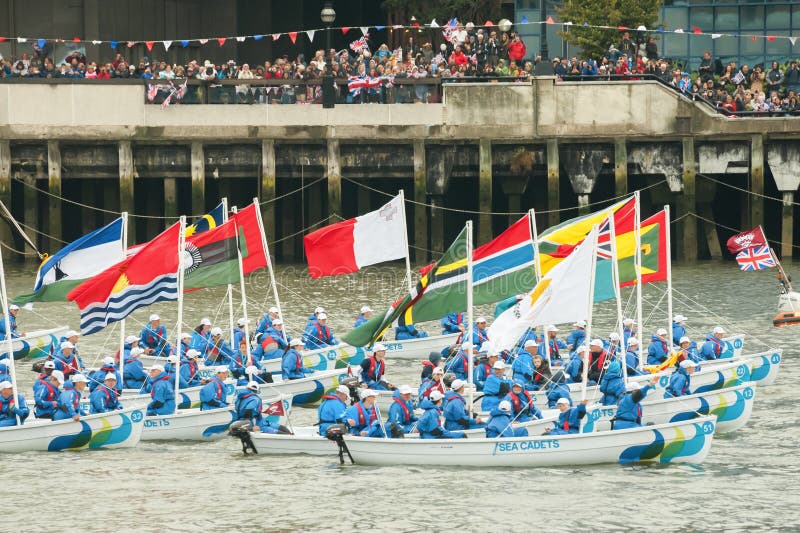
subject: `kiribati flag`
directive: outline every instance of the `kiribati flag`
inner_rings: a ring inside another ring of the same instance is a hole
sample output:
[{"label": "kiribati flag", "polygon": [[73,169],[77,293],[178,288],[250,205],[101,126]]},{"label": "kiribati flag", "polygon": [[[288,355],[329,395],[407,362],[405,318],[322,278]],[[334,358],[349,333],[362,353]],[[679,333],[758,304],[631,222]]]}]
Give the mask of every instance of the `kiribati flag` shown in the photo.
[{"label": "kiribati flag", "polygon": [[776,263],[768,246],[759,246],[748,248],[740,252],[735,256],[741,270],[746,271],[754,271],[768,268],[775,267]]}]

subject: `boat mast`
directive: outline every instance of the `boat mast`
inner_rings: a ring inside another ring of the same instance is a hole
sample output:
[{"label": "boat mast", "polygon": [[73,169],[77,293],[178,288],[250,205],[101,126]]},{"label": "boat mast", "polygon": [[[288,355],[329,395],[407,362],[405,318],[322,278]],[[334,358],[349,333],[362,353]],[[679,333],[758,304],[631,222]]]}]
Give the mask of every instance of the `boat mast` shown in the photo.
[{"label": "boat mast", "polygon": [[671,265],[671,242],[670,219],[670,206],[668,204],[664,206],[665,216],[666,263],[667,277],[667,317],[668,325],[667,332],[669,352],[666,354],[669,356],[673,346],[672,324],[673,318],[672,286]]},{"label": "boat mast", "polygon": [[[585,343],[588,351],[590,349],[592,318],[592,312],[594,300],[594,292],[596,273],[597,243],[597,225],[594,225],[590,233],[592,240],[590,244],[592,248],[591,268],[588,304],[587,317],[586,339]],[[581,388],[581,401],[586,400],[587,391],[588,371],[590,360],[590,352],[587,351],[586,359],[583,363],[582,381]]]},{"label": "boat mast", "polygon": [[625,359],[626,350],[624,346],[624,337],[621,295],[617,245],[616,240],[616,233],[614,215],[612,212],[609,216],[610,242],[612,259],[612,280],[614,287],[614,293],[616,302],[617,320],[618,334],[620,335],[617,356],[622,367],[622,374],[624,383],[627,384],[628,377],[627,374],[627,365]]},{"label": "boat mast", "polygon": [[414,285],[413,287],[410,260],[410,255],[408,239],[408,234],[405,205],[404,190],[399,189],[400,209],[402,217],[405,252],[406,275],[409,294],[413,291]]},{"label": "boat mast", "polygon": [[[244,324],[245,342],[245,348],[246,354],[243,354],[242,363],[244,367],[242,370],[245,371],[250,364],[250,356],[251,358],[249,339],[249,328],[247,310],[247,301],[244,275],[243,270],[243,263],[240,245],[238,241],[238,227],[237,230],[237,253],[242,303]],[[246,374],[249,376],[248,381],[252,382],[254,378],[252,374]],[[237,207],[233,207],[233,212],[238,213]]]},{"label": "boat mast", "polygon": [[[186,221],[186,216],[181,216],[179,221],[180,227],[178,243],[177,281],[178,295],[177,320],[176,334],[177,338],[177,346],[180,347],[180,339],[183,320],[183,304],[184,296],[183,292],[184,284],[184,264]],[[177,406],[180,405],[180,391],[179,387],[180,381],[180,370],[181,358],[179,353],[175,367],[175,404],[177,413]]]},{"label": "boat mast", "polygon": [[282,312],[281,305],[280,303],[274,271],[264,230],[263,222],[258,198],[253,198],[253,203],[257,218],[259,231],[261,236],[262,246],[273,290],[274,297],[279,316],[283,323],[283,327],[281,331],[284,341],[288,343],[287,336],[287,324]]},{"label": "boat mast", "polygon": [[[634,262],[636,277],[636,302],[637,322],[636,335],[639,342],[637,348],[637,352],[638,362],[637,366],[639,370],[643,370],[643,342],[642,333],[643,329],[642,290],[642,267],[641,244],[641,215],[640,192],[636,190],[635,195],[635,226],[634,230],[635,240],[635,251]],[[623,348],[627,351],[627,345]]]},{"label": "boat mast", "polygon": [[[12,400],[15,406],[19,407],[19,393],[17,385],[15,362],[13,351],[13,344],[11,327],[8,304],[8,297],[6,287],[4,267],[2,256],[2,250],[0,250],[0,292],[2,292],[2,309],[4,316],[3,318],[6,332],[6,337],[3,341],[5,345],[5,349],[7,356],[8,366],[12,384]],[[15,414],[16,424],[20,426],[21,422],[18,414]]]},{"label": "boat mast", "polygon": [[[534,264],[534,270],[537,285],[541,278],[541,271],[540,258],[538,246],[538,233],[535,216],[535,210],[531,208],[528,212],[529,223],[533,242]],[[550,352],[548,332],[544,331],[545,352],[548,368],[551,363],[551,356]],[[536,339],[535,328],[533,328],[534,340]],[[548,325],[544,325],[545,329]]]},{"label": "boat mast", "polygon": [[[124,317],[120,323],[119,361],[119,376],[122,381],[119,385],[120,390],[124,390],[125,386],[124,369],[125,364],[124,349],[124,342],[126,334],[125,330],[126,320]],[[122,256],[120,261],[125,261],[127,254],[128,225],[129,221],[127,212],[121,212],[122,224]]]},{"label": "boat mast", "polygon": [[472,416],[473,410],[473,365],[474,367],[473,357],[474,349],[472,345],[473,311],[473,268],[472,247],[473,229],[472,220],[466,221],[466,247],[467,269],[466,289],[467,309],[467,326],[464,331],[468,336],[468,343],[467,354],[468,358],[467,373],[469,388],[469,394],[468,403],[470,416]]},{"label": "boat mast", "polygon": [[[233,284],[229,283],[227,285],[227,293],[229,317],[229,322],[230,344],[231,350],[235,352],[236,348],[234,344],[235,340],[234,318],[233,295]],[[223,197],[221,201],[223,208],[223,213],[222,220],[223,224],[228,222],[229,218],[228,212],[229,210],[227,197]]]}]

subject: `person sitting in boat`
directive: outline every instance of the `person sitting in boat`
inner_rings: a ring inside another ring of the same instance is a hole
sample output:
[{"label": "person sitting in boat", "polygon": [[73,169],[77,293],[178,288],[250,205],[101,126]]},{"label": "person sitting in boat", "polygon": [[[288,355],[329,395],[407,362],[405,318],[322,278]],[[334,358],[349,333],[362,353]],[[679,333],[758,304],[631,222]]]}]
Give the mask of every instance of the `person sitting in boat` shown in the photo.
[{"label": "person sitting in boat", "polygon": [[495,362],[499,360],[499,355],[493,351],[484,352],[482,347],[478,362],[474,368],[473,381],[477,391],[483,391],[486,379],[491,375],[493,371],[492,367]]},{"label": "person sitting in boat", "polygon": [[412,402],[413,388],[407,385],[402,385],[393,393],[392,402],[389,408],[387,424],[388,424],[390,435],[395,438],[417,431],[416,429],[418,418],[414,413],[414,407]]},{"label": "person sitting in boat", "polygon": [[262,360],[279,359],[288,348],[291,338],[287,333],[284,339],[283,323],[281,319],[277,318],[272,322],[272,326],[266,330],[263,334],[257,335],[257,346],[252,352],[253,357],[257,360]]},{"label": "person sitting in boat", "polygon": [[177,355],[182,358],[181,361],[185,358],[186,354],[191,347],[191,335],[187,332],[183,332],[178,343],[175,347],[173,351]]},{"label": "person sitting in boat", "polygon": [[670,356],[670,347],[668,341],[668,331],[664,328],[659,328],[651,338],[651,343],[648,349],[647,365],[659,365],[665,361]]},{"label": "person sitting in boat", "polygon": [[258,426],[262,416],[261,412],[263,403],[259,394],[259,384],[252,382],[246,385],[244,389],[240,390],[237,395],[234,405],[235,412],[238,420],[243,420],[248,421],[252,428]]},{"label": "person sitting in boat", "polygon": [[311,322],[302,335],[304,346],[306,350],[312,350],[338,345],[339,341],[335,337],[331,329],[327,324],[327,314],[321,312],[317,317],[317,321]]},{"label": "person sitting in boat", "polygon": [[489,336],[487,326],[487,321],[485,317],[480,316],[476,320],[473,326],[472,335],[471,339],[473,346],[478,347],[489,340]]},{"label": "person sitting in boat", "polygon": [[279,311],[277,307],[274,306],[269,308],[268,312],[264,314],[262,318],[258,322],[256,327],[255,334],[263,334],[273,327],[275,319],[279,319],[280,315]]},{"label": "person sitting in boat", "polygon": [[614,405],[618,403],[625,391],[625,382],[622,375],[622,367],[618,361],[614,360],[608,366],[606,371],[600,380],[599,388],[601,393],[603,393],[600,402],[603,406]]},{"label": "person sitting in boat", "polygon": [[612,420],[612,430],[617,430],[641,427],[642,411],[641,402],[650,390],[654,390],[655,385],[658,381],[658,376],[654,376],[644,388],[637,382],[632,381],[628,383],[626,392],[622,397],[618,405],[616,414]]},{"label": "person sitting in boat", "polygon": [[387,382],[384,378],[386,363],[385,359],[386,355],[386,347],[381,343],[376,343],[373,347],[373,353],[359,364],[361,367],[360,378],[362,385],[368,388],[378,390],[394,390],[395,388],[392,384]]},{"label": "person sitting in boat", "polygon": [[209,318],[203,318],[198,326],[193,331],[190,343],[190,348],[194,349],[204,355],[210,348],[212,344],[211,332],[212,324]]},{"label": "person sitting in boat", "polygon": [[677,314],[673,317],[672,330],[672,344],[678,345],[681,337],[686,336],[686,330],[684,325],[688,318],[681,314]]},{"label": "person sitting in boat", "polygon": [[416,328],[414,324],[407,324],[405,325],[398,325],[395,329],[395,339],[399,341],[402,340],[406,340],[423,338],[427,338],[428,334],[425,332]]},{"label": "person sitting in boat", "polygon": [[349,428],[352,435],[371,437],[386,437],[383,430],[375,407],[375,403],[379,394],[376,390],[368,389],[363,389],[360,394],[361,400],[350,407],[345,411],[344,418]]},{"label": "person sitting in boat", "polygon": [[122,382],[118,370],[114,364],[114,357],[107,357],[103,359],[101,367],[90,375],[89,392],[94,392],[98,387],[102,385],[106,378],[107,374],[112,373],[115,377],[115,384],[118,393],[121,392]]},{"label": "person sitting in boat", "polygon": [[133,347],[124,362],[123,377],[125,389],[129,389],[140,390],[146,384],[148,377],[140,360],[139,357],[145,351],[138,347]]},{"label": "person sitting in boat", "polygon": [[[263,404],[259,395],[260,388],[260,384],[251,381],[246,387],[254,396],[258,398],[258,411],[254,407],[253,411],[254,416],[250,421],[250,430],[257,433],[282,434],[293,435],[292,431],[288,428],[277,423],[273,423],[270,419],[270,415],[275,407],[280,406],[281,414],[283,411],[283,401],[279,400],[263,410],[261,408]],[[269,413],[266,417],[263,415]]]},{"label": "person sitting in boat", "polygon": [[571,399],[569,386],[563,381],[563,374],[557,374],[548,385],[546,389],[546,395],[548,403],[548,408],[552,409],[556,408],[558,401],[563,398],[567,399],[571,407],[572,403],[572,399]]},{"label": "person sitting in boat", "polygon": [[224,364],[227,365],[234,359],[234,353],[229,343],[224,340],[222,328],[214,327],[209,332],[210,338],[206,345],[206,349],[203,353],[205,366],[212,366]]},{"label": "person sitting in boat", "polygon": [[718,326],[713,328],[712,333],[706,336],[706,339],[700,350],[700,358],[703,360],[714,360],[719,358],[724,350],[725,344],[722,339],[726,332],[722,327]]},{"label": "person sitting in boat", "polygon": [[152,355],[156,357],[165,357],[170,355],[171,351],[171,346],[168,340],[166,327],[160,324],[160,316],[156,314],[151,314],[147,325],[142,329],[140,337],[140,347],[142,347],[147,355]]},{"label": "person sitting in boat", "polygon": [[512,365],[512,376],[514,380],[524,380],[528,388],[532,387],[531,381],[532,381],[534,372],[533,359],[533,355],[538,353],[538,343],[533,340],[526,340],[523,346],[523,349],[518,351]]},{"label": "person sitting in boat", "polygon": [[19,417],[19,423],[24,424],[25,419],[29,416],[30,411],[23,396],[18,395],[15,403],[13,392],[13,384],[9,381],[4,381],[0,383],[0,427],[8,427],[17,425],[17,417]]},{"label": "person sitting in boat", "polygon": [[237,320],[237,321],[232,333],[233,337],[233,349],[243,354],[250,353],[248,349],[249,345],[245,328],[249,324],[249,320],[242,317]]},{"label": "person sitting in boat", "polygon": [[552,378],[552,372],[548,361],[540,355],[538,354],[533,356],[533,377],[531,381],[531,389],[535,391],[544,389]]},{"label": "person sitting in boat", "polygon": [[691,394],[690,384],[692,375],[697,365],[694,361],[686,359],[680,362],[677,369],[673,373],[670,378],[669,382],[664,394],[664,399],[683,396]]},{"label": "person sitting in boat", "polygon": [[164,366],[164,370],[174,388],[176,373],[176,365],[179,360],[178,356],[175,354],[171,354],[166,360]]},{"label": "person sitting in boat", "polygon": [[35,417],[39,419],[52,419],[58,408],[58,402],[60,394],[60,388],[63,384],[65,380],[62,372],[57,370],[53,370],[48,380],[42,380],[39,388],[34,390],[35,410]]},{"label": "person sitting in boat", "polygon": [[545,433],[549,435],[557,435],[574,434],[579,433],[581,420],[586,414],[586,405],[589,400],[583,400],[575,407],[570,407],[570,401],[565,398],[560,398],[557,403],[557,407],[560,412],[558,419],[554,424],[555,428],[546,428]]},{"label": "person sitting in boat", "polygon": [[303,357],[296,349],[303,344],[299,339],[293,339],[290,343],[290,349],[285,352],[282,358],[281,366],[282,376],[283,380],[292,380],[305,378],[307,374],[313,373],[312,369],[303,367]]},{"label": "person sitting in boat", "polygon": [[170,415],[176,412],[176,402],[174,386],[166,372],[164,366],[155,363],[149,370],[149,379],[146,388],[151,397],[151,401],[146,408],[146,413],[148,416],[161,415]]},{"label": "person sitting in boat", "polygon": [[487,438],[496,438],[519,437],[529,436],[526,428],[512,428],[512,407],[511,402],[507,400],[502,400],[490,413],[490,418],[485,430]]},{"label": "person sitting in boat", "polygon": [[215,374],[208,383],[203,386],[200,391],[201,410],[209,410],[229,407],[228,406],[225,380],[228,376],[228,366],[219,365],[215,369]]},{"label": "person sitting in boat", "polygon": [[596,384],[600,381],[602,375],[611,359],[608,354],[608,353],[603,347],[603,342],[600,338],[591,340],[589,347],[589,357],[588,380]]},{"label": "person sitting in boat", "polygon": [[[138,347],[139,342],[139,338],[135,335],[129,335],[124,338],[122,357],[127,358],[133,348]],[[117,350],[114,357],[117,364],[120,360],[120,351]]]},{"label": "person sitting in boat", "polygon": [[582,378],[583,366],[588,357],[588,348],[584,343],[571,353],[570,359],[564,370],[564,373],[568,379],[568,383],[578,383],[582,382]]},{"label": "person sitting in boat", "polygon": [[679,353],[677,359],[678,363],[683,360],[688,359],[693,361],[699,365],[703,359],[699,352],[695,343],[687,336],[684,336],[679,339]]},{"label": "person sitting in boat", "polygon": [[324,307],[319,306],[315,308],[313,313],[308,316],[307,322],[303,329],[304,331],[310,327],[314,323],[318,322],[318,318],[320,314],[326,314]]},{"label": "person sitting in boat", "polygon": [[[18,331],[17,324],[17,318],[20,308],[14,304],[8,306],[9,314],[8,316],[11,335],[11,339],[16,338],[25,337],[26,333]],[[6,330],[6,322],[4,314],[0,313],[0,335],[2,335],[2,339],[8,338]]]},{"label": "person sitting in boat", "polygon": [[421,439],[447,439],[464,438],[465,434],[461,431],[452,431],[448,430],[442,426],[440,421],[441,413],[440,408],[444,395],[436,389],[429,396],[420,402],[419,407],[424,410],[417,424]]},{"label": "person sitting in boat", "polygon": [[373,311],[370,307],[365,305],[361,307],[360,311],[356,318],[354,325],[354,328],[357,328],[369,321],[373,315]]},{"label": "person sitting in boat", "polygon": [[200,355],[198,351],[190,348],[186,352],[184,357],[181,361],[179,373],[179,388],[184,389],[201,385],[201,381],[199,375],[199,366],[197,361]]},{"label": "person sitting in boat", "polygon": [[554,325],[548,325],[545,329],[547,342],[542,341],[538,346],[537,353],[543,357],[547,358],[547,350],[549,350],[550,361],[557,361],[561,360],[561,351],[567,351],[567,345],[556,337],[559,331],[559,329]]},{"label": "person sitting in boat", "polygon": [[586,338],[586,333],[585,329],[587,325],[586,321],[582,320],[579,320],[573,324],[575,329],[569,333],[566,339],[566,346],[570,353],[577,349],[577,347],[583,344]]},{"label": "person sitting in boat", "polygon": [[464,342],[461,345],[459,350],[446,362],[444,367],[446,372],[452,372],[458,379],[467,380],[468,372],[469,358],[468,354],[470,349],[473,345],[469,342]]},{"label": "person sitting in boat", "polygon": [[[51,360],[46,360],[42,366],[42,372],[38,374],[32,386],[34,397],[39,389],[44,386],[44,382],[49,382],[51,374],[55,368],[55,363]],[[4,380],[8,373],[2,371],[7,367],[4,363],[0,363],[0,380]]]},{"label": "person sitting in boat", "polygon": [[429,353],[428,360],[421,363],[423,368],[421,375],[421,381],[432,378],[431,377],[434,369],[440,366],[441,361],[443,358],[440,352],[433,351]]},{"label": "person sitting in boat", "polygon": [[633,319],[625,318],[622,323],[623,323],[623,341],[625,346],[629,345],[628,344],[628,340],[632,337],[636,337],[636,323]]},{"label": "person sitting in boat", "polygon": [[512,385],[511,390],[503,399],[509,401],[512,407],[511,416],[515,422],[527,422],[534,419],[542,419],[542,412],[534,405],[534,399],[530,392],[524,389],[525,383],[520,380],[515,380]]},{"label": "person sitting in boat", "polygon": [[639,369],[639,343],[637,337],[630,337],[627,341],[627,350],[625,356],[625,362],[627,366],[627,372],[628,376],[644,375],[648,373]]},{"label": "person sitting in boat", "polygon": [[59,355],[54,357],[54,361],[56,368],[64,373],[66,379],[71,379],[71,376],[84,370],[84,366],[83,362],[74,351],[75,345],[71,342],[67,340],[60,344],[61,352]]},{"label": "person sitting in boat", "polygon": [[616,359],[623,352],[620,341],[620,335],[616,332],[611,332],[609,335],[607,340],[604,340],[604,348],[607,352],[610,359]]},{"label": "person sitting in boat", "polygon": [[502,361],[497,360],[493,365],[493,373],[486,379],[483,390],[484,395],[481,402],[481,411],[492,411],[506,394],[511,390],[511,381],[505,378],[506,364]]},{"label": "person sitting in boat", "polygon": [[442,335],[460,333],[465,330],[464,321],[464,313],[450,313],[441,319]]},{"label": "person sitting in boat", "polygon": [[486,426],[479,417],[471,417],[464,396],[464,390],[467,383],[459,379],[455,379],[451,384],[451,390],[446,393],[443,402],[443,413],[445,421],[444,426],[446,430],[463,430],[481,428]]},{"label": "person sitting in boat", "polygon": [[80,402],[82,394],[87,385],[87,377],[79,373],[73,375],[70,379],[64,383],[58,399],[58,407],[53,416],[53,421],[72,419],[74,421],[79,421],[81,416],[86,416],[87,414],[81,407]]},{"label": "person sitting in boat", "polygon": [[[333,394],[327,394],[322,397],[322,402],[318,409],[318,414],[319,434],[325,436],[328,428],[332,425],[344,423],[345,419],[345,412],[348,406],[347,404],[350,394],[349,388],[345,385],[339,385],[335,390]],[[391,419],[391,408],[390,410],[390,421]]]},{"label": "person sitting in boat", "polygon": [[437,367],[432,371],[432,375],[430,379],[424,380],[421,384],[418,395],[419,398],[427,398],[433,391],[437,390],[444,394],[445,392],[445,387],[443,382],[444,370],[442,367]]},{"label": "person sitting in boat", "polygon": [[117,387],[117,374],[109,372],[104,378],[103,382],[92,391],[89,397],[90,407],[90,414],[104,413],[122,409],[122,406],[119,401],[119,395]]},{"label": "person sitting in boat", "polygon": [[[244,373],[237,379],[237,386],[244,386],[251,382],[254,382],[263,385],[268,383],[272,383],[270,374],[266,372],[261,368],[254,365],[249,365],[244,369]],[[266,376],[270,376],[269,380]]]}]

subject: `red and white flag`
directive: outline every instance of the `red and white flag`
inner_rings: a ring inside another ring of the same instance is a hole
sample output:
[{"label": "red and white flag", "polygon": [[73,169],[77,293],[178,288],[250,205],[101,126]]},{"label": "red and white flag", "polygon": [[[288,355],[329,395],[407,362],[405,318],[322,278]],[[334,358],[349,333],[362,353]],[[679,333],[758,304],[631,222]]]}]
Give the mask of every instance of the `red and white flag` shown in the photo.
[{"label": "red and white flag", "polygon": [[264,414],[270,415],[285,416],[286,414],[282,400],[279,400],[267,406],[262,412]]},{"label": "red and white flag", "polygon": [[760,226],[749,231],[732,236],[727,242],[727,248],[731,254],[737,254],[746,249],[758,246],[768,246],[766,238],[761,227]]},{"label": "red and white flag", "polygon": [[315,279],[324,276],[346,274],[354,272],[365,266],[406,257],[407,252],[405,220],[401,198],[397,196],[378,210],[335,224],[317,230],[304,237],[304,244],[311,277]]}]

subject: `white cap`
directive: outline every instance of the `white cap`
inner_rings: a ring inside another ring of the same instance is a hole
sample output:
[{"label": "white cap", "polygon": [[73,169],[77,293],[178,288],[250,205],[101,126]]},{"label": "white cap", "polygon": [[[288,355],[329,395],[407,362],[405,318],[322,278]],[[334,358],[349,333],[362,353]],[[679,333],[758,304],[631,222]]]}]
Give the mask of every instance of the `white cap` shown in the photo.
[{"label": "white cap", "polygon": [[140,338],[135,335],[127,335],[124,342],[127,344],[131,344],[134,342],[138,342]]},{"label": "white cap", "polygon": [[597,338],[593,339],[592,339],[589,344],[590,347],[594,346],[595,347],[601,347],[603,346],[603,342],[601,339]]},{"label": "white cap", "polygon": [[467,350],[471,347],[472,347],[472,343],[468,341],[462,343],[461,346],[462,349]]},{"label": "white cap", "polygon": [[259,369],[255,366],[254,365],[250,365],[245,368],[245,374],[250,375],[256,375],[259,373]]},{"label": "white cap", "polygon": [[191,334],[187,332],[183,332],[180,337],[181,339],[185,339],[187,338],[191,339],[192,335]]},{"label": "white cap", "polygon": [[662,336],[667,335],[667,330],[663,328],[658,328],[656,331],[656,335],[658,336]]},{"label": "white cap", "polygon": [[634,320],[630,318],[624,318],[622,324],[626,326],[636,324],[635,320]]},{"label": "white cap", "polygon": [[722,328],[723,327],[717,326],[713,328],[712,333],[715,334],[724,334],[727,332]]},{"label": "white cap", "polygon": [[115,362],[114,358],[110,357],[105,357],[102,362],[107,365],[113,365]]},{"label": "white cap", "polygon": [[504,412],[510,412],[511,410],[511,404],[508,400],[504,400],[499,403],[498,408],[500,410]]},{"label": "white cap", "polygon": [[60,346],[62,350],[65,349],[71,349],[75,347],[73,343],[69,341],[63,341]]},{"label": "white cap", "polygon": [[186,353],[186,357],[190,359],[192,359],[197,358],[200,354],[200,352],[194,349],[188,349]]},{"label": "white cap", "polygon": [[379,395],[378,391],[371,389],[362,389],[360,393],[360,397],[361,399],[365,399],[371,397],[375,397],[379,396]]},{"label": "white cap", "polygon": [[613,341],[619,341],[620,339],[620,337],[618,333],[616,332],[611,332],[609,335],[609,339]]},{"label": "white cap", "polygon": [[325,310],[323,307],[319,306],[315,308],[314,313],[315,314],[317,314],[325,312]]},{"label": "white cap", "polygon": [[680,338],[679,343],[679,344],[683,344],[685,342],[691,342],[689,337],[688,336],[684,336]]},{"label": "white cap", "polygon": [[556,332],[561,331],[554,325],[548,325],[545,330],[547,333],[552,332]]},{"label": "white cap", "polygon": [[506,367],[505,363],[503,361],[499,360],[495,362],[492,367],[493,369],[497,369],[504,370]]},{"label": "white cap", "polygon": [[157,314],[151,314],[149,318],[149,321],[160,321],[160,316]]},{"label": "white cap", "polygon": [[3,381],[1,382],[0,383],[0,390],[4,390],[6,389],[13,388],[13,386],[11,382],[9,381]]},{"label": "white cap", "polygon": [[579,320],[572,324],[576,327],[578,327],[585,328],[587,324],[585,320]]},{"label": "white cap", "polygon": [[202,318],[200,322],[200,325],[205,326],[211,326],[212,324],[209,318]]},{"label": "white cap", "polygon": [[360,312],[362,314],[369,312],[373,312],[372,308],[369,308],[371,307],[365,305],[361,307]]},{"label": "white cap", "polygon": [[248,323],[249,323],[249,321],[242,317],[237,320],[237,325],[239,326],[243,326]]},{"label": "white cap", "polygon": [[299,338],[290,339],[289,346],[292,347],[304,344],[303,343]]},{"label": "white cap", "polygon": [[50,376],[51,377],[55,377],[59,382],[63,384],[65,380],[63,372],[59,370],[53,370],[53,371]]},{"label": "white cap", "polygon": [[482,317],[478,317],[475,321],[476,325],[478,323],[485,323],[487,322],[486,318],[481,316]]},{"label": "white cap", "polygon": [[588,347],[584,344],[583,344],[578,347],[577,347],[575,351],[578,353],[586,352],[588,351]]},{"label": "white cap", "polygon": [[327,314],[323,312],[320,312],[317,316],[318,320],[326,320],[327,318]]},{"label": "white cap", "polygon": [[108,380],[110,379],[116,381],[116,375],[113,373],[107,373],[104,378],[104,380]]},{"label": "white cap", "polygon": [[641,389],[641,385],[638,382],[634,381],[629,381],[626,386],[626,390],[630,391],[639,390]]},{"label": "white cap", "polygon": [[688,318],[681,314],[677,314],[673,317],[673,321],[676,322],[683,322],[687,320],[687,319]]},{"label": "white cap", "polygon": [[223,365],[220,365],[215,367],[215,374],[224,373],[227,375],[229,369],[228,367]]},{"label": "white cap", "polygon": [[538,347],[538,343],[536,341],[532,340],[528,339],[530,340],[526,340],[523,346],[523,348],[536,347]]},{"label": "white cap", "polygon": [[210,334],[213,336],[221,336],[223,332],[222,333],[222,329],[218,327],[215,327],[210,330]]},{"label": "white cap", "polygon": [[269,308],[268,312],[271,313],[279,313],[279,309],[275,306],[273,306]]},{"label": "white cap", "polygon": [[569,405],[570,403],[568,399],[564,397],[560,397],[556,403],[557,405],[560,404],[564,404]]},{"label": "white cap", "polygon": [[50,360],[44,363],[43,368],[48,369],[55,369],[55,365],[54,361]]},{"label": "white cap", "polygon": [[431,392],[429,397],[431,401],[436,402],[442,399],[445,396],[439,390],[435,390]]},{"label": "white cap", "polygon": [[15,304],[12,304],[8,306],[10,311],[18,310],[21,308]]},{"label": "white cap", "polygon": [[79,382],[87,383],[88,381],[86,377],[82,374],[78,373],[73,375],[70,380],[74,383],[81,383]]},{"label": "white cap", "polygon": [[457,391],[461,389],[467,383],[460,379],[455,379],[451,384],[450,388],[452,389],[450,390]]},{"label": "white cap", "polygon": [[399,388],[399,393],[402,395],[408,394],[412,394],[415,392],[413,388],[411,386],[407,385],[401,385]]},{"label": "white cap", "polygon": [[178,362],[178,357],[176,354],[172,354],[168,356],[166,360],[169,363],[174,364]]},{"label": "white cap", "polygon": [[144,349],[137,347],[135,347],[130,350],[130,356],[135,357],[140,355],[144,353]]},{"label": "white cap", "polygon": [[66,338],[70,338],[74,336],[80,336],[80,335],[77,331],[73,330],[69,330],[65,335]]},{"label": "white cap", "polygon": [[336,392],[341,393],[347,395],[349,395],[350,391],[350,389],[345,385],[340,385],[336,388]]},{"label": "white cap", "polygon": [[259,390],[259,384],[253,381],[254,382],[249,382],[246,386],[246,388],[255,392],[258,392]]},{"label": "white cap", "polygon": [[376,343],[373,347],[372,352],[373,350],[373,353],[380,351],[385,351],[387,350],[386,346],[381,343]]},{"label": "white cap", "polygon": [[444,369],[440,367],[436,367],[432,372],[432,375],[438,375],[436,374],[443,375],[444,373]]},{"label": "white cap", "polygon": [[680,367],[683,368],[693,368],[697,366],[695,362],[691,360],[687,359],[684,359],[684,360],[680,362]]},{"label": "white cap", "polygon": [[160,364],[154,364],[149,368],[149,372],[150,371],[156,370],[160,372],[164,372],[164,366]]},{"label": "white cap", "polygon": [[638,346],[639,344],[639,342],[637,338],[635,337],[630,337],[627,342],[628,347],[633,346]]},{"label": "white cap", "polygon": [[281,319],[279,318],[277,318],[273,320],[272,323],[273,326],[282,325],[283,323]]}]

